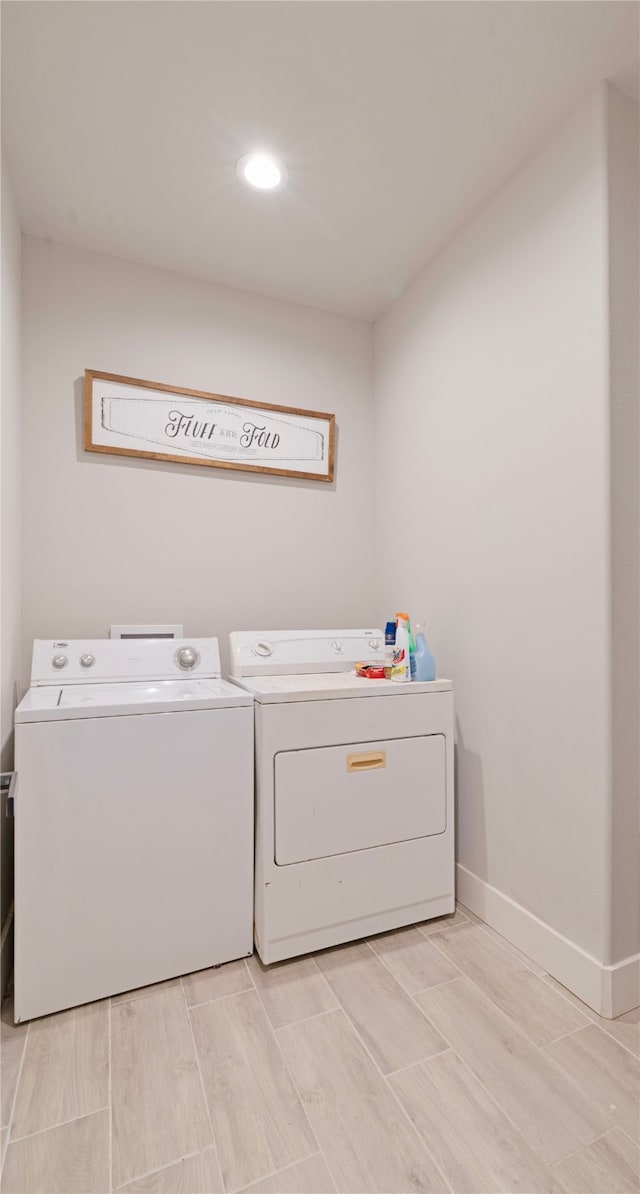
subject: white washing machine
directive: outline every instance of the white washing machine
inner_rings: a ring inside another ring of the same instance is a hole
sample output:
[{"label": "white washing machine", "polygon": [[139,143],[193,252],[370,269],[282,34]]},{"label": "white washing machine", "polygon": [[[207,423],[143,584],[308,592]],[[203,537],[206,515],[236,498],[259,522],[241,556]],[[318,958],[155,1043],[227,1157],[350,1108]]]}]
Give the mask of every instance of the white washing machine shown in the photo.
[{"label": "white washing machine", "polygon": [[263,962],[269,963],[454,911],[453,693],[451,681],[441,679],[428,683],[398,683],[355,676],[355,662],[382,660],[384,640],[381,630],[237,632],[230,635],[232,678],[255,699],[256,773],[255,944]]},{"label": "white washing machine", "polygon": [[15,878],[15,1015],[21,1021],[231,960],[252,953],[253,889],[253,714],[251,697],[222,679],[216,638],[181,640],[35,641],[30,689],[16,711]]}]

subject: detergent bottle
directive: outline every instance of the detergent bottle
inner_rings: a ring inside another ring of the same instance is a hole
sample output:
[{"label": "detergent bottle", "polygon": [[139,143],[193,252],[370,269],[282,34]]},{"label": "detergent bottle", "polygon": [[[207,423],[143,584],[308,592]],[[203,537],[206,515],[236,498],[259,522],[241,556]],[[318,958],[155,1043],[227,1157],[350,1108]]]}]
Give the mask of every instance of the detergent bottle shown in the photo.
[{"label": "detergent bottle", "polygon": [[436,669],[435,660],[429,648],[426,637],[426,631],[425,624],[423,622],[416,624],[415,653],[415,675],[411,677],[417,681],[431,681],[436,679]]},{"label": "detergent bottle", "polygon": [[386,624],[385,631],[385,638],[384,661],[385,670],[387,674],[387,678],[390,678],[393,661],[393,654],[395,645],[396,625],[395,621],[388,620]]},{"label": "detergent bottle", "polygon": [[392,667],[391,672],[391,680],[397,682],[409,682],[411,678],[410,669],[410,651],[408,625],[409,621],[408,615],[402,611],[396,615],[397,619],[396,633]]}]

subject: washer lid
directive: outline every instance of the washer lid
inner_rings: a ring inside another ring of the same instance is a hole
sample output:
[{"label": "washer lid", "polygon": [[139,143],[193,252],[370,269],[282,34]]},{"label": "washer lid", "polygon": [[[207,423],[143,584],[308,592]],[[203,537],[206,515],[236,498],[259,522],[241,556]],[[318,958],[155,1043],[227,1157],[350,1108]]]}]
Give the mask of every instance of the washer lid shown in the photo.
[{"label": "washer lid", "polygon": [[233,679],[233,683],[250,692],[258,704],[353,698],[373,698],[377,696],[413,696],[421,694],[451,691],[453,686],[449,679],[440,679],[430,682],[409,682],[401,683],[384,680],[371,680],[355,675],[352,671],[320,674],[253,676]]},{"label": "washer lid", "polygon": [[15,723],[66,720],[96,717],[191,711],[251,706],[252,700],[250,694],[222,680],[194,680],[187,680],[89,684],[73,684],[56,688],[51,685],[30,689],[16,710]]}]

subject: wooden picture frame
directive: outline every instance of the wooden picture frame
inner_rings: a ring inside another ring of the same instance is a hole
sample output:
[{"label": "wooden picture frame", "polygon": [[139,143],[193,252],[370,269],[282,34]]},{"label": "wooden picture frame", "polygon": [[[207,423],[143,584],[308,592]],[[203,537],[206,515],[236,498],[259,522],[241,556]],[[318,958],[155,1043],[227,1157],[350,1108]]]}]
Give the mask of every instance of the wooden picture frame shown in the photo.
[{"label": "wooden picture frame", "polygon": [[86,451],[137,457],[210,467],[240,470],[328,482],[334,481],[335,415],[293,407],[274,405],[92,370],[85,370],[84,447]]}]

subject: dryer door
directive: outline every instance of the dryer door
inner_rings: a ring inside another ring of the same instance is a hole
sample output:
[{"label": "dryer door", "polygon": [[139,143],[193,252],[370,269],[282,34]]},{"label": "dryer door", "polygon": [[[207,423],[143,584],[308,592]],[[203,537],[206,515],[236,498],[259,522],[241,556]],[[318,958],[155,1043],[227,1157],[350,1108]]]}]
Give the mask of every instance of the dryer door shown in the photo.
[{"label": "dryer door", "polygon": [[446,764],[444,735],[423,735],[413,737],[283,752],[275,755],[275,861],[277,865],[286,865],[443,833],[446,828]]}]

